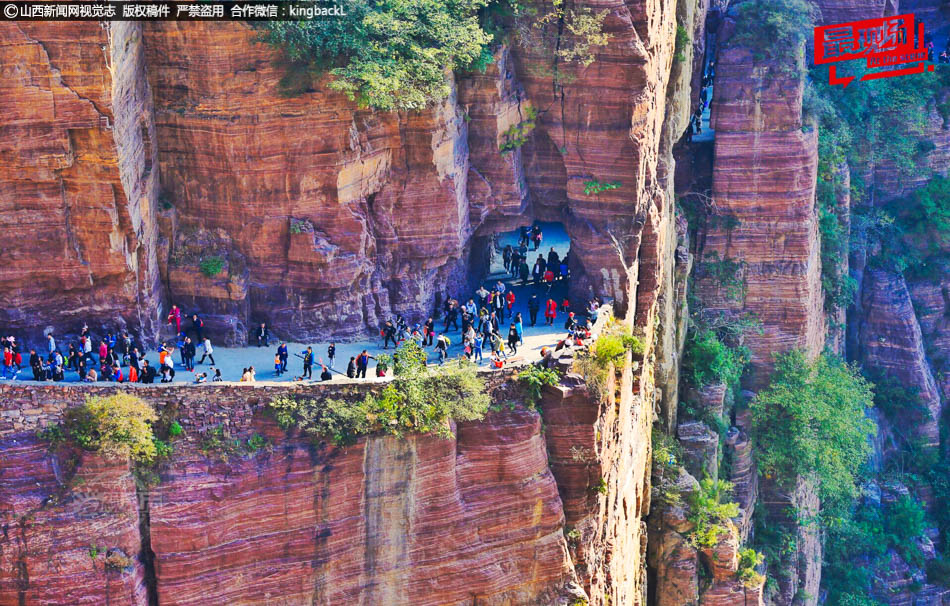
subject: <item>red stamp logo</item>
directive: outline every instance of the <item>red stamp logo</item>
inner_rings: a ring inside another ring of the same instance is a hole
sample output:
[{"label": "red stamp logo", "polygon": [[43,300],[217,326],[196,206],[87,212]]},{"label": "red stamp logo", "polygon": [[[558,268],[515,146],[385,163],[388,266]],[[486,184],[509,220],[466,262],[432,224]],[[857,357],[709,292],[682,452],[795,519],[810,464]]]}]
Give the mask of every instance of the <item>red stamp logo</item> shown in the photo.
[{"label": "red stamp logo", "polygon": [[846,88],[855,76],[838,77],[834,63],[866,58],[868,68],[888,68],[900,64],[918,62],[915,66],[899,69],[885,69],[863,75],[861,81],[892,77],[934,71],[933,65],[924,67],[929,55],[924,43],[924,26],[921,21],[915,29],[914,14],[901,15],[823,26],[815,28],[815,65],[831,64],[829,68],[829,84],[834,85],[841,84]]}]

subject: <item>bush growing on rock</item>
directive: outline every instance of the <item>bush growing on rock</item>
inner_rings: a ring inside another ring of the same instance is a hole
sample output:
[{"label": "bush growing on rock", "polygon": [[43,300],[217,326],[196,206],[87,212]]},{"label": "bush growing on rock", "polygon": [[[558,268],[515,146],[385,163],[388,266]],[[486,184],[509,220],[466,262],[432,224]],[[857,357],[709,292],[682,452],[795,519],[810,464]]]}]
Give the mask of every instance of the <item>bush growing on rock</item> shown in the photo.
[{"label": "bush growing on rock", "polygon": [[535,406],[541,399],[541,392],[544,385],[557,385],[560,380],[560,376],[556,370],[544,368],[540,366],[531,366],[519,373],[518,378],[527,388],[528,402],[531,406]]},{"label": "bush growing on rock", "polygon": [[875,424],[865,416],[865,409],[873,405],[872,387],[860,374],[858,370],[837,358],[826,354],[810,362],[802,352],[797,350],[777,357],[775,372],[768,388],[758,394],[751,404],[752,418],[751,434],[755,445],[760,472],[780,478],[811,477],[816,480],[823,508],[850,503],[856,495],[855,481],[859,472],[871,453],[870,439],[876,432]]},{"label": "bush growing on rock", "polygon": [[445,74],[445,67],[461,69],[484,63],[484,52],[492,37],[480,26],[478,11],[488,4],[488,0],[461,0],[453,2],[438,0],[353,0],[347,4],[345,17],[300,21],[269,22],[263,26],[262,40],[281,48],[285,53],[289,69],[281,87],[287,90],[305,92],[321,72],[328,72],[333,78],[328,87],[344,93],[361,104],[385,111],[421,109],[448,96],[450,90]]},{"label": "bush growing on rock", "polygon": [[67,411],[64,424],[66,436],[74,441],[83,449],[96,451],[108,456],[119,458],[129,458],[138,463],[153,463],[159,456],[168,453],[167,444],[157,443],[152,430],[152,424],[158,417],[154,410],[143,400],[128,393],[118,393],[109,397],[95,396],[88,397],[83,405]]},{"label": "bush growing on rock", "polygon": [[739,512],[738,504],[733,502],[722,502],[729,496],[734,486],[727,481],[715,480],[707,477],[700,481],[699,489],[691,495],[689,500],[690,510],[688,517],[689,521],[694,524],[694,529],[690,531],[689,538],[692,543],[699,547],[710,547],[716,544],[720,536],[728,531],[727,525],[730,519],[736,517]]},{"label": "bush growing on rock", "polygon": [[684,365],[693,384],[699,388],[714,383],[721,383],[731,386],[738,384],[744,370],[750,359],[750,352],[745,346],[730,347],[723,342],[714,331],[707,329],[692,333],[688,339],[684,354]]},{"label": "bush growing on rock", "polygon": [[295,428],[316,439],[327,438],[337,444],[350,444],[362,435],[380,433],[402,436],[408,433],[434,433],[443,437],[451,436],[448,420],[465,421],[482,419],[489,409],[490,398],[483,381],[477,376],[476,367],[467,361],[461,361],[437,367],[429,367],[411,361],[415,344],[411,342],[397,350],[394,377],[378,394],[369,393],[360,399],[350,401],[333,398],[318,400],[281,396],[269,403],[268,408],[283,429]]}]

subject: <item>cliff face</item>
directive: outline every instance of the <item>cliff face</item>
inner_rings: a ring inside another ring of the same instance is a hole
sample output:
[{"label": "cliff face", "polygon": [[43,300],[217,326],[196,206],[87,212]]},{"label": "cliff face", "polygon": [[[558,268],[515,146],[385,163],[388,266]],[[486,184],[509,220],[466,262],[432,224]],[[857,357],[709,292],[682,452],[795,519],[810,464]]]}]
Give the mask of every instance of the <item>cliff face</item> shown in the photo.
[{"label": "cliff face", "polygon": [[[631,302],[645,223],[648,232],[643,261],[655,270],[662,255],[654,252],[664,202],[654,186],[666,86],[673,49],[674,1],[660,0],[636,4],[599,0],[576,5],[603,12],[608,45],[593,48],[596,60],[588,66],[561,61],[553,65],[542,48],[502,47],[485,74],[457,74],[452,96],[429,110],[411,113],[381,113],[360,108],[320,80],[298,97],[282,97],[278,84],[285,72],[274,49],[255,42],[256,31],[242,24],[116,24],[107,28],[91,24],[4,25],[0,29],[9,120],[0,176],[9,204],[0,216],[10,228],[42,216],[41,239],[18,239],[3,280],[5,324],[23,331],[47,324],[59,332],[76,332],[81,321],[131,329],[153,339],[168,302],[203,313],[210,332],[221,342],[242,343],[252,322],[266,321],[284,338],[372,334],[389,314],[426,315],[444,296],[460,294],[483,270],[480,263],[489,234],[540,218],[564,222],[573,242],[571,289],[579,299],[594,294]],[[529,107],[538,111],[535,131],[525,146],[502,155],[498,150],[510,126],[529,120]],[[585,181],[618,182],[621,188],[588,196]],[[640,297],[648,308],[657,286],[649,284]]]},{"label": "cliff face", "polygon": [[155,554],[157,589],[162,604],[267,604],[278,598],[286,603],[457,604],[555,603],[574,578],[562,531],[564,516],[553,475],[548,468],[538,414],[531,412],[494,414],[487,423],[461,425],[453,441],[434,437],[370,438],[344,450],[312,446],[307,440],[285,440],[280,430],[268,432],[275,438],[274,449],[244,460],[220,463],[193,449],[178,454],[157,488],[150,493],[151,546]]},{"label": "cliff face", "polygon": [[[766,386],[774,353],[800,348],[814,354],[821,350],[825,332],[817,218],[814,205],[817,158],[817,132],[801,132],[802,77],[801,67],[758,64],[748,48],[728,47],[719,52],[712,110],[712,127],[716,132],[712,196],[719,216],[736,220],[715,225],[705,233],[702,264],[728,259],[740,265],[734,278],[744,283],[740,293],[728,288],[709,265],[698,267],[697,283],[707,308],[737,314],[753,314],[761,323],[762,331],[749,331],[744,342],[753,351],[749,384],[757,389]],[[737,25],[742,28],[756,27],[753,23]]]},{"label": "cliff face", "polygon": [[3,72],[0,95],[3,119],[0,123],[0,227],[10,235],[4,247],[6,262],[0,278],[0,320],[7,330],[33,334],[46,327],[78,333],[84,320],[114,331],[124,327],[149,334],[155,330],[155,312],[161,300],[155,246],[157,235],[154,204],[158,175],[154,127],[151,118],[151,95],[146,78],[140,26],[134,23],[7,23],[0,27],[0,62]]},{"label": "cliff face", "polygon": [[[362,604],[489,604],[565,604],[585,594],[578,586],[563,531],[565,516],[556,481],[549,468],[538,412],[523,410],[491,414],[485,422],[460,424],[451,439],[419,436],[364,439],[345,450],[286,435],[260,412],[270,398],[294,392],[285,388],[248,389],[231,386],[207,390],[146,388],[134,391],[180,421],[186,431],[153,487],[137,489],[126,464],[65,450],[53,453],[33,434],[37,427],[56,421],[64,407],[79,402],[92,391],[83,388],[5,389],[0,456],[0,513],[5,531],[0,541],[0,603],[42,604],[95,603],[147,604],[146,584],[162,604],[340,603],[358,598]],[[268,447],[244,456],[208,448],[203,436],[223,422],[239,441],[259,432],[271,439]],[[106,564],[115,552],[131,558],[118,566]],[[154,559],[138,554],[144,544]]]},{"label": "cliff face", "polygon": [[[510,404],[521,399],[511,373],[485,375],[500,409],[481,422],[459,423],[448,440],[433,436],[369,437],[343,449],[280,430],[264,412],[265,403],[281,395],[326,398],[360,398],[369,385],[297,387],[211,386],[140,386],[134,390],[166,418],[179,420],[185,431],[149,485],[134,480],[127,465],[63,447],[51,452],[35,432],[59,421],[65,408],[81,403],[87,395],[110,395],[116,388],[93,386],[4,386],[0,416],[0,524],[0,603],[43,604],[86,603],[157,604],[336,604],[355,600],[364,604],[574,604],[583,598],[593,605],[645,603],[643,516],[649,508],[647,470],[650,409],[638,386],[650,383],[650,374],[625,363],[612,382],[616,399],[594,398],[579,375],[569,375],[560,386],[545,388],[539,412]],[[210,438],[218,427],[241,445],[256,433],[267,438],[267,446],[249,452]]]}]

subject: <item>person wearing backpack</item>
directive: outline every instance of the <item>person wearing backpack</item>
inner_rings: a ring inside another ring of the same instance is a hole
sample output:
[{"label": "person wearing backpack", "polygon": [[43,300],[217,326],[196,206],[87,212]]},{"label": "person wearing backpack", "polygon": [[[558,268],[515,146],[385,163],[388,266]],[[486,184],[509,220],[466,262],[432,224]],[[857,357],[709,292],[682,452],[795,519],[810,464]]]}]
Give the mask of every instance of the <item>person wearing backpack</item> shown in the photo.
[{"label": "person wearing backpack", "polygon": [[203,342],[203,330],[204,324],[202,319],[195,313],[193,313],[191,319],[191,327],[194,332],[196,336],[196,342]]}]

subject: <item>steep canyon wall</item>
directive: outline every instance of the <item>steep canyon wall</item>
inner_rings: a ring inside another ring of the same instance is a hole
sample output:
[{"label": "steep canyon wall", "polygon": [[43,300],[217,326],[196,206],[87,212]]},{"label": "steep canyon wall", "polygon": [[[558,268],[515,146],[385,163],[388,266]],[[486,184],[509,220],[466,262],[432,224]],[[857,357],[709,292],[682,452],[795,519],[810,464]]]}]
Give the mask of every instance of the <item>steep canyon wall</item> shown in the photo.
[{"label": "steep canyon wall", "polygon": [[[0,543],[0,603],[41,604],[82,603],[161,604],[335,604],[356,599],[365,604],[567,604],[589,596],[590,604],[644,603],[642,516],[648,506],[647,462],[650,410],[635,386],[645,378],[628,363],[616,377],[616,401],[593,398],[578,375],[569,375],[560,386],[545,388],[539,412],[521,407],[507,409],[519,396],[511,373],[485,375],[503,412],[493,412],[484,421],[458,424],[449,440],[432,436],[370,437],[344,449],[282,431],[263,409],[276,396],[357,398],[373,385],[295,387],[222,385],[212,386],[130,386],[131,391],[181,423],[184,432],[150,486],[135,480],[128,464],[68,448],[52,449],[35,432],[59,421],[64,410],[89,396],[116,393],[114,386],[5,386],[0,415],[0,514],[4,531]],[[231,439],[245,440],[255,433],[268,437],[269,446],[247,455],[208,448],[207,435],[220,426]]]},{"label": "steep canyon wall", "polygon": [[[1,215],[11,228],[41,217],[43,227],[33,237],[15,238],[3,280],[5,324],[38,341],[38,326],[75,334],[82,324],[132,329],[149,341],[160,334],[159,320],[172,302],[204,315],[209,330],[220,343],[244,343],[250,324],[265,320],[285,339],[371,334],[391,312],[420,317],[446,296],[463,294],[479,273],[484,236],[537,219],[563,221],[572,239],[572,290],[579,299],[595,293],[624,305],[633,299],[642,244],[653,275],[659,263],[654,244],[666,203],[654,184],[675,23],[675,2],[663,0],[629,4],[620,0],[577,2],[578,7],[605,12],[604,30],[610,37],[589,66],[552,59],[543,48],[501,47],[486,73],[455,74],[450,98],[423,112],[385,113],[362,109],[319,79],[297,96],[282,96],[279,83],[285,72],[274,49],[256,41],[257,31],[243,24],[166,23],[2,25],[7,113],[0,179],[7,207]],[[503,132],[527,119],[528,107],[538,111],[537,128],[524,146],[502,155]],[[591,196],[583,192],[586,180],[621,183],[620,188]],[[640,297],[648,308],[657,286],[649,283]]]}]

